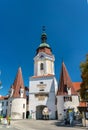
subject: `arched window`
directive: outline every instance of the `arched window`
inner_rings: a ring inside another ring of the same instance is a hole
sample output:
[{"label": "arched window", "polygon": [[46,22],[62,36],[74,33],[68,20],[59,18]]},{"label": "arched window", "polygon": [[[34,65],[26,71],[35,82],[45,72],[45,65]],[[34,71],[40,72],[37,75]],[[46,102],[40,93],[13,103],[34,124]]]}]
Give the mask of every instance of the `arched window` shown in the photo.
[{"label": "arched window", "polygon": [[42,62],[40,65],[40,70],[43,70],[44,68],[44,64]]}]

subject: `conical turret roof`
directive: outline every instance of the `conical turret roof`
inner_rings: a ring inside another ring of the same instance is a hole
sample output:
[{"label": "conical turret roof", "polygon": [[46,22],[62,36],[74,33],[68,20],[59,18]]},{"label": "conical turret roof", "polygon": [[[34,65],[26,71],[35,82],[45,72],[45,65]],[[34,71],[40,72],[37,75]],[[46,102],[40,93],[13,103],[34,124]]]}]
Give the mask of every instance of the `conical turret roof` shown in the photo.
[{"label": "conical turret roof", "polygon": [[60,77],[59,86],[58,95],[68,94],[68,91],[67,90],[71,88],[71,94],[76,95],[74,94],[78,94],[77,93],[74,88],[71,80],[65,65],[63,61],[62,63],[61,73]]},{"label": "conical turret roof", "polygon": [[23,80],[21,67],[19,67],[16,77],[12,86],[13,91],[14,89],[12,97],[16,98],[19,97],[20,97],[20,89],[23,89],[24,91],[23,97],[25,98],[26,96],[24,84]]}]

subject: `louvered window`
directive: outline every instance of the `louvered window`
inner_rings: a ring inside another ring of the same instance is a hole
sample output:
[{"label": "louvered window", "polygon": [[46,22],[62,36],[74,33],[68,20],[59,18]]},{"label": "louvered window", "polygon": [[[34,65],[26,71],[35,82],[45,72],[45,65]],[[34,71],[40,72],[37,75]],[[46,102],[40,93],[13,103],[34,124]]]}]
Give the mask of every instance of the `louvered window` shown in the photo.
[{"label": "louvered window", "polygon": [[42,62],[40,65],[40,70],[43,70],[44,68],[44,64]]}]

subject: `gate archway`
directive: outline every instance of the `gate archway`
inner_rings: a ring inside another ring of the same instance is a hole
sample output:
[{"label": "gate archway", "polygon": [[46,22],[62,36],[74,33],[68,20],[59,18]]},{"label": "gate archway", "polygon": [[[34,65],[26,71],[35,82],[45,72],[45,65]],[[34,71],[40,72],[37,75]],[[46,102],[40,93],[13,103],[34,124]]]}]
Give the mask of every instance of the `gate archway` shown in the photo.
[{"label": "gate archway", "polygon": [[42,112],[45,106],[46,107],[45,105],[39,105],[41,106],[37,106],[36,109],[36,119],[38,120],[39,119],[43,119],[43,115]]}]

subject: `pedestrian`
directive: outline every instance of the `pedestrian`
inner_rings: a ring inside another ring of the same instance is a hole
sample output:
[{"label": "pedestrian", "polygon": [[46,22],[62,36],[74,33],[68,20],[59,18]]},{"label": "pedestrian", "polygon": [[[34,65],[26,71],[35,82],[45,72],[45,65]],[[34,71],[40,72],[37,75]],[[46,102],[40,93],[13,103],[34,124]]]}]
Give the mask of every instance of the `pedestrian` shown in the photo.
[{"label": "pedestrian", "polygon": [[69,111],[69,116],[70,126],[73,126],[73,121],[74,115],[72,110]]},{"label": "pedestrian", "polygon": [[11,120],[10,116],[8,117],[7,118],[8,125],[10,125],[10,120]]}]

